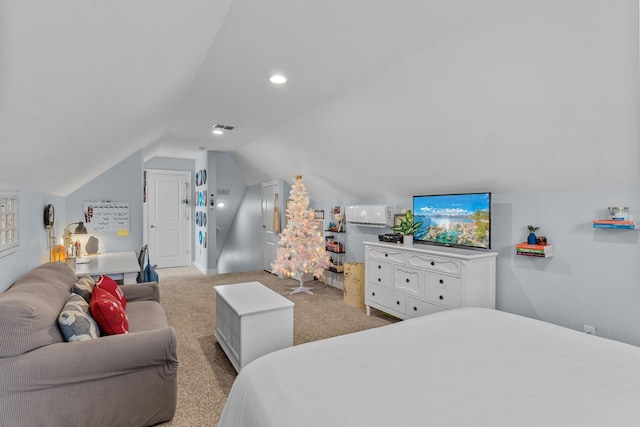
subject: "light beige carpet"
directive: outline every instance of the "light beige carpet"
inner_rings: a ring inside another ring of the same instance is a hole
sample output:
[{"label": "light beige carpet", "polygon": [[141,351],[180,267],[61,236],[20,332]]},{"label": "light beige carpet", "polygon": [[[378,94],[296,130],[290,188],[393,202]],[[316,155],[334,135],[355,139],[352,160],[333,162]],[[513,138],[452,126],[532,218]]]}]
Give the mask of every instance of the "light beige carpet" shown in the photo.
[{"label": "light beige carpet", "polygon": [[394,323],[395,319],[373,310],[371,316],[366,316],[364,309],[353,308],[344,304],[342,291],[316,281],[305,285],[313,287],[314,295],[304,294],[289,295],[291,288],[298,286],[298,282],[291,279],[281,279],[265,271],[223,274],[214,276],[205,276],[193,267],[159,269],[161,302],[167,313],[169,323],[177,329],[179,366],[178,377],[178,398],[176,415],[173,420],[161,426],[168,427],[216,426],[236,374],[234,369],[214,337],[215,325],[215,292],[213,286],[251,281],[258,281],[294,302],[294,345]]}]

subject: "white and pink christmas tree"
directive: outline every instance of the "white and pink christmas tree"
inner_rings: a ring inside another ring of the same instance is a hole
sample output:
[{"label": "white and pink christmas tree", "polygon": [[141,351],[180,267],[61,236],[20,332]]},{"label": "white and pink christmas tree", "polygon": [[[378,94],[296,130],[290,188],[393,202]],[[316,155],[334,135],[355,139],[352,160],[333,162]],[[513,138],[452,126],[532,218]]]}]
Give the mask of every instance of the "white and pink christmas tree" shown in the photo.
[{"label": "white and pink christmas tree", "polygon": [[309,200],[308,193],[302,181],[302,176],[298,174],[290,192],[290,197],[286,209],[287,224],[280,236],[279,246],[277,253],[276,261],[272,263],[273,273],[289,277],[299,276],[300,286],[294,289],[292,293],[304,292],[312,294],[311,288],[303,286],[303,276],[310,273],[317,277],[321,277],[330,264],[329,257],[326,252],[324,239],[313,211],[309,209]]}]

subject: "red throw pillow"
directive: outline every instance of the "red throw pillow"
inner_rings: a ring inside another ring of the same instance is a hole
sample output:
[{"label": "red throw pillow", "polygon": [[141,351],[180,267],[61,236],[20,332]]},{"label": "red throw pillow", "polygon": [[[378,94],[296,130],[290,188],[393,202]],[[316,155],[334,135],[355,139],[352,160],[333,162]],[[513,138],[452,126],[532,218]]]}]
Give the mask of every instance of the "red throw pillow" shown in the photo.
[{"label": "red throw pillow", "polygon": [[126,309],[126,300],[125,296],[123,292],[115,281],[109,276],[101,275],[101,276],[94,286],[96,286],[103,289],[107,291],[117,299],[121,304],[123,309]]},{"label": "red throw pillow", "polygon": [[95,287],[92,293],[90,303],[90,310],[91,314],[103,333],[103,334],[108,335],[121,334],[128,333],[129,326],[127,317],[124,309],[118,300],[110,293],[106,290],[98,287]]}]

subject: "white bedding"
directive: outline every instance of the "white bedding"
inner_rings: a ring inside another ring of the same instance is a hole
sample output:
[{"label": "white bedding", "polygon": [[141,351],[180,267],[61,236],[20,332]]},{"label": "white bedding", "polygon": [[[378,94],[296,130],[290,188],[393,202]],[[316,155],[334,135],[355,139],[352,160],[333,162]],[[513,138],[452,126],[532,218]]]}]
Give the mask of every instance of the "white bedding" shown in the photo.
[{"label": "white bedding", "polygon": [[219,427],[406,426],[640,426],[640,348],[527,318],[489,309],[466,308],[447,311],[352,334],[296,346],[269,354],[256,360],[243,369],[235,381],[220,420]]}]

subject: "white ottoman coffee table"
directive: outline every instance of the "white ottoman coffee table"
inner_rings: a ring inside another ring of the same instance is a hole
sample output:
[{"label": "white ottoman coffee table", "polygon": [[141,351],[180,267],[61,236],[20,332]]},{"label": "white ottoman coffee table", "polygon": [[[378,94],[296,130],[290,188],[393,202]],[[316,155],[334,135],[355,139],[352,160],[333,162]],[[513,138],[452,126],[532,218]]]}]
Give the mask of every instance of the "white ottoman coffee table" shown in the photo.
[{"label": "white ottoman coffee table", "polygon": [[216,293],[216,323],[215,336],[221,346],[234,367],[238,372],[253,360],[273,351],[292,346],[293,342],[293,313],[294,303],[258,282],[246,282],[237,284],[214,286]]}]

